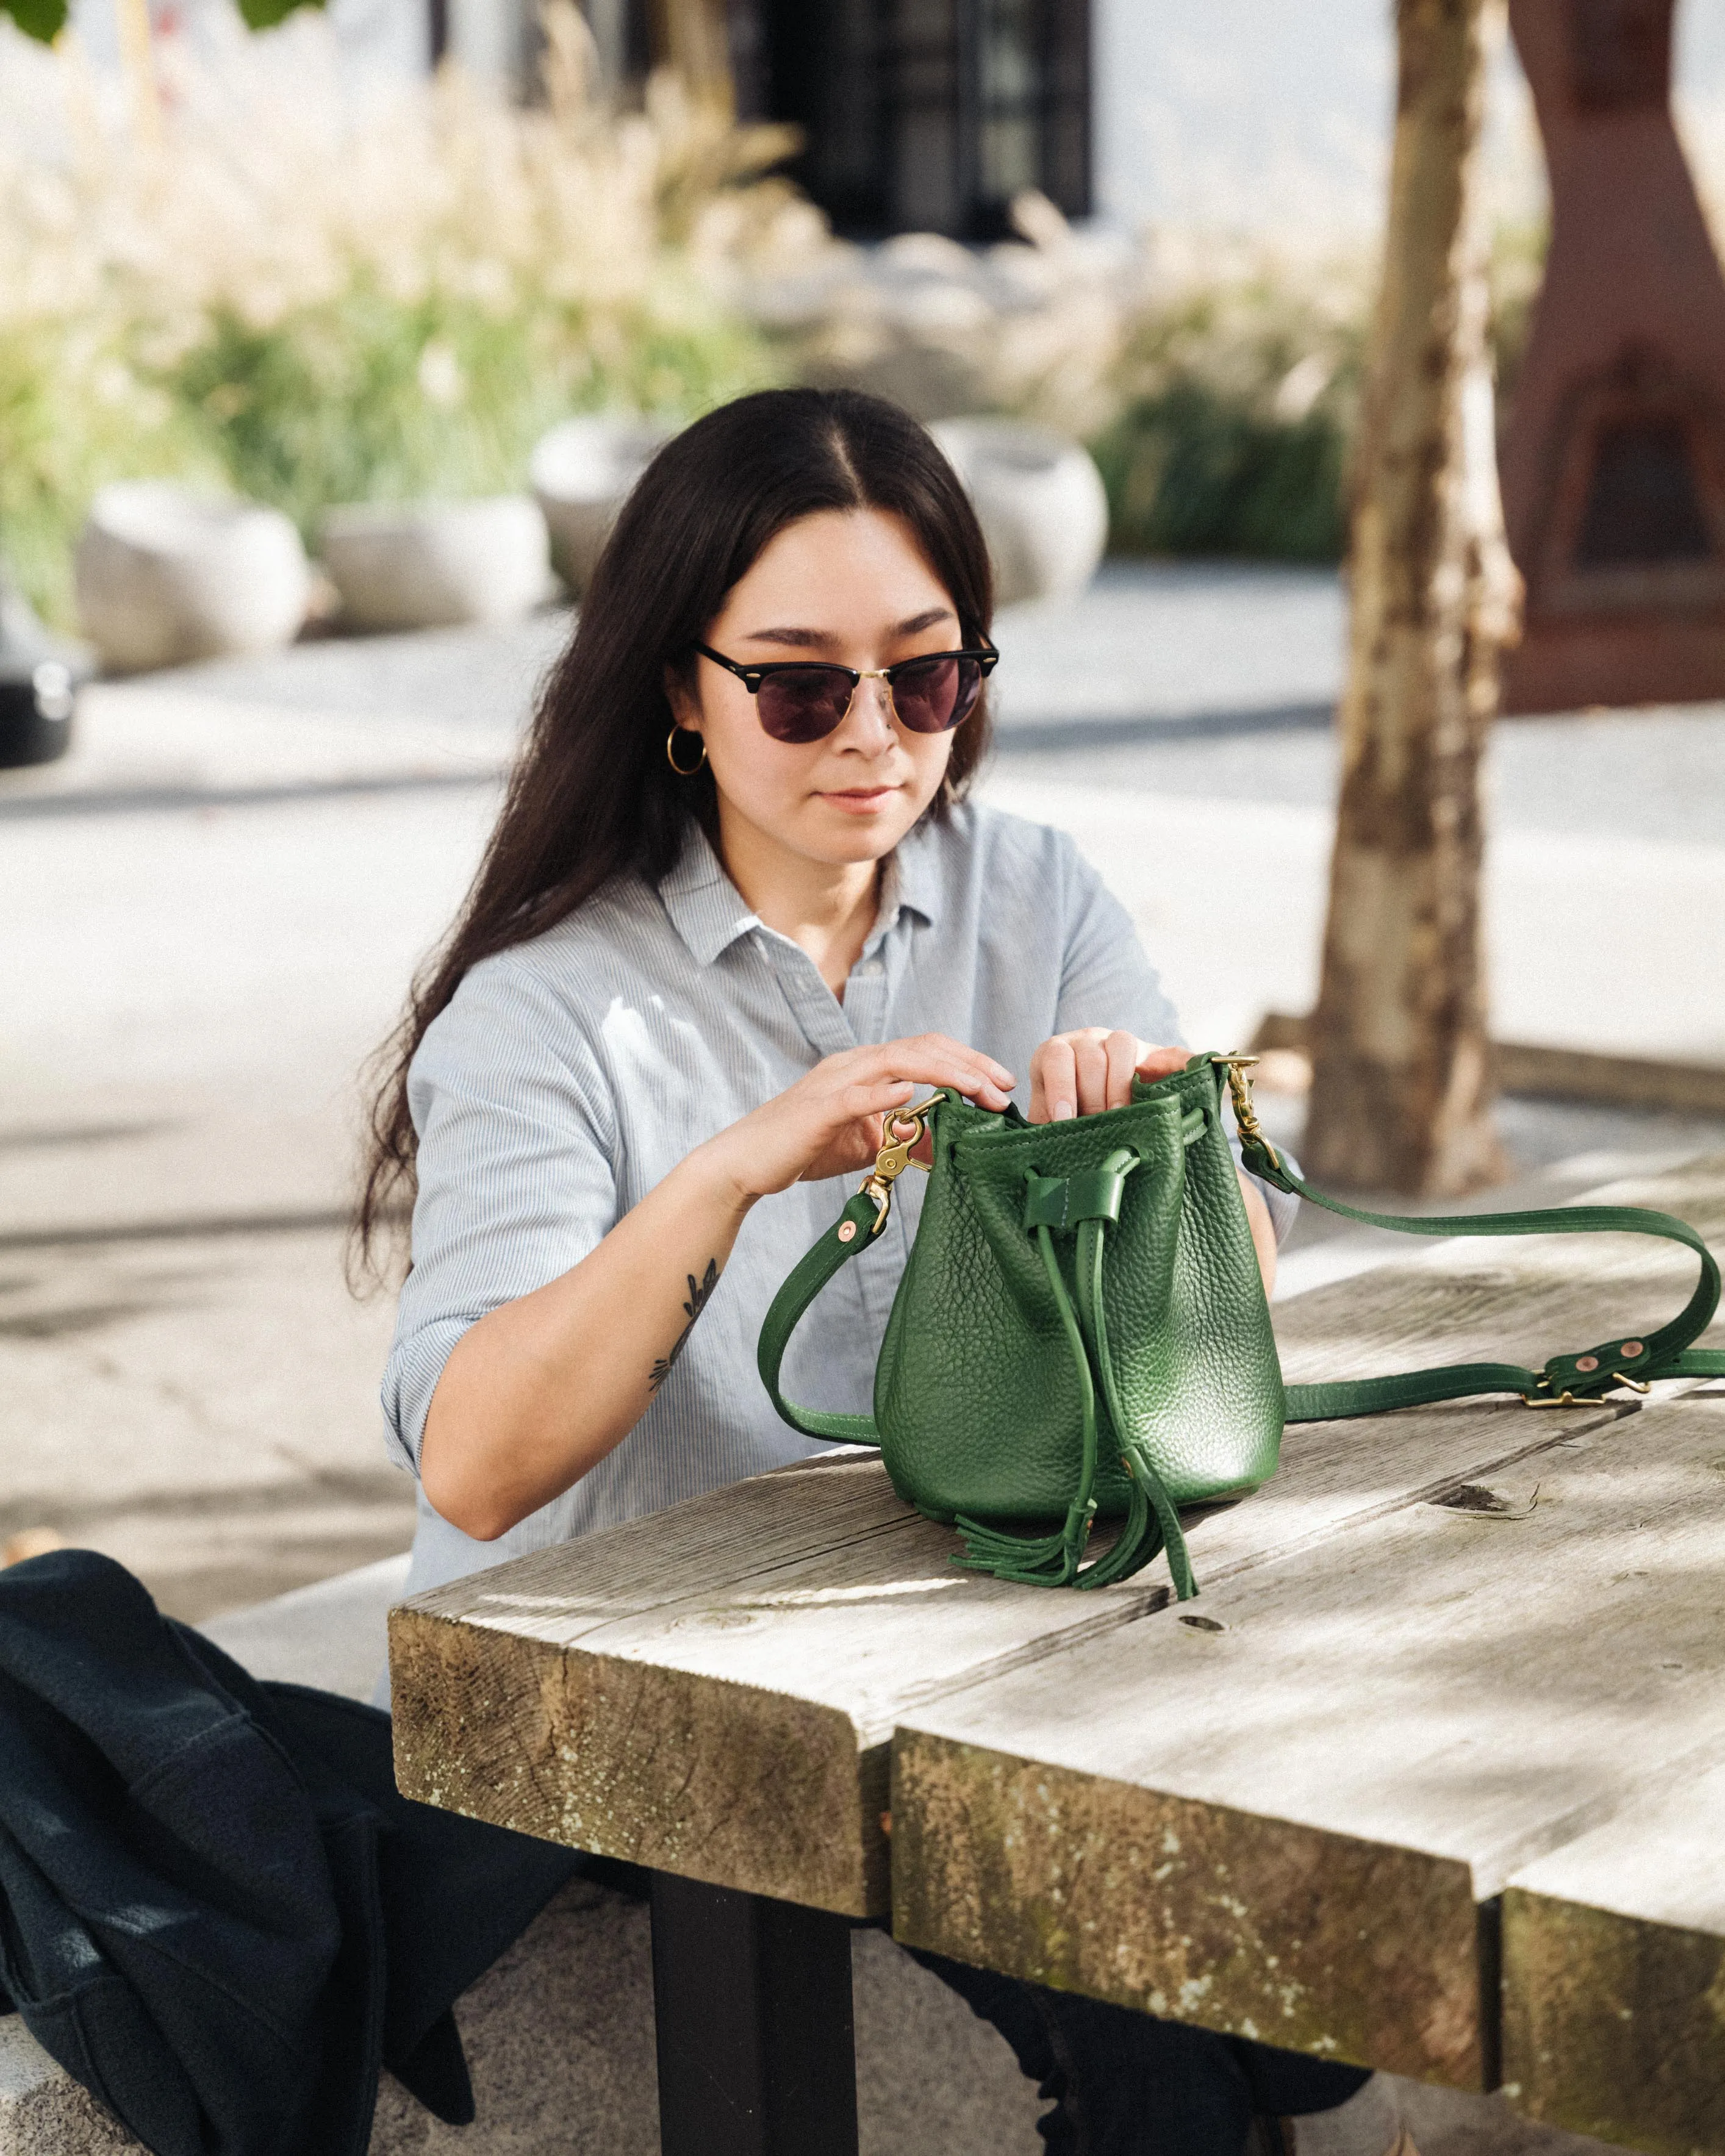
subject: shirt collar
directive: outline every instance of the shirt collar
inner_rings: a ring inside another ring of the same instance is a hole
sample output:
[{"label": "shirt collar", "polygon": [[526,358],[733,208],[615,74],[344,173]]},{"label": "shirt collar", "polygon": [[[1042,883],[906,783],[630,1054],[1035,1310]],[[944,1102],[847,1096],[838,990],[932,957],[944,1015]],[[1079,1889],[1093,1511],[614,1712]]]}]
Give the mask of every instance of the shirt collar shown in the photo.
[{"label": "shirt collar", "polygon": [[942,829],[927,815],[904,838],[890,859],[883,884],[880,919],[882,926],[891,927],[902,910],[914,911],[930,927],[937,926],[940,916],[941,881],[938,857]]},{"label": "shirt collar", "polygon": [[[657,886],[670,919],[698,964],[710,965],[741,936],[762,925],[731,881],[701,826],[691,821],[679,860]],[[931,926],[938,925],[941,884],[935,855],[939,829],[926,820],[908,833],[886,864],[880,909],[870,942],[894,927],[903,911],[913,911]]]},{"label": "shirt collar", "polygon": [[710,965],[741,936],[761,924],[726,875],[703,829],[691,820],[678,862],[657,886],[670,921],[698,963]]}]

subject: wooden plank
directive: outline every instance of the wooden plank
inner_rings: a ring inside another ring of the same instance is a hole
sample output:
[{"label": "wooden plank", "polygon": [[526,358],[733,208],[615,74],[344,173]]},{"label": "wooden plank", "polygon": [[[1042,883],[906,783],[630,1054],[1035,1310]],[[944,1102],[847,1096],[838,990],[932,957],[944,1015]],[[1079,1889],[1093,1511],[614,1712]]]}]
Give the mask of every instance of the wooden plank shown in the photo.
[{"label": "wooden plank", "polygon": [[1491,2087],[1496,2068],[1493,1901],[1513,1872],[1619,1811],[1651,1771],[1725,1736],[1725,1669],[1718,1627],[1725,1558],[1725,1397],[1692,1395],[1568,1438],[1491,1482],[1498,1512],[1440,1502],[1407,1507],[1288,1560],[1222,1581],[1192,1609],[1161,1612],[1050,1661],[941,1701],[908,1718],[896,1738],[892,1804],[895,1934],[906,1942],[1009,1973],[1300,2049],[1463,2087]]},{"label": "wooden plank", "polygon": [[[1725,2025],[1725,1761],[1680,1762],[1604,1825],[1515,1875],[1503,1896],[1504,2092],[1526,2115],[1662,2156],[1725,2151],[1725,2073],[1721,2071],[1722,2025]],[[1643,1676],[1651,1687],[1681,1691],[1720,1663],[1725,1587],[1716,1583],[1713,1639],[1694,1641],[1701,1669],[1673,1656]],[[1725,1446],[1708,1463],[1714,1474],[1725,1473]]]},{"label": "wooden plank", "polygon": [[[391,1616],[398,1779],[424,1800],[681,1875],[859,1916],[888,1906],[885,1810],[891,1731],[906,1712],[958,1685],[1005,1673],[1141,1616],[1168,1599],[1159,1571],[1098,1594],[1048,1594],[954,1569],[955,1538],[899,1502],[873,1455],[850,1452],[760,1478],[418,1597]],[[1644,1241],[1613,1238],[1588,1277],[1552,1243],[1446,1245],[1281,1306],[1276,1315],[1290,1376],[1344,1375],[1489,1352],[1537,1354],[1591,1340],[1681,1301],[1694,1260]],[[1290,1430],[1277,1478],[1253,1500],[1194,1523],[1194,1558],[1207,1585],[1510,1463],[1623,1413],[1615,1405],[1538,1414],[1499,1400]],[[1725,1161],[1650,1185],[1647,1192],[1725,1230]]]}]

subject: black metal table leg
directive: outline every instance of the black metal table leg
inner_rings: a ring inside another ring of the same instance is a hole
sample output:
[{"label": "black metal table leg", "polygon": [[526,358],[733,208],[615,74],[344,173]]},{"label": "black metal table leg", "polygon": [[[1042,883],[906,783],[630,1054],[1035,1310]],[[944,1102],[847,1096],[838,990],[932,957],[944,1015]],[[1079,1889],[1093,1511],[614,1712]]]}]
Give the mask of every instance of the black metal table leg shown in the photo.
[{"label": "black metal table leg", "polygon": [[857,2156],[857,2128],[850,1926],[844,1918],[783,1902],[708,1886],[655,1871],[651,1876],[651,1917],[662,2156]]}]

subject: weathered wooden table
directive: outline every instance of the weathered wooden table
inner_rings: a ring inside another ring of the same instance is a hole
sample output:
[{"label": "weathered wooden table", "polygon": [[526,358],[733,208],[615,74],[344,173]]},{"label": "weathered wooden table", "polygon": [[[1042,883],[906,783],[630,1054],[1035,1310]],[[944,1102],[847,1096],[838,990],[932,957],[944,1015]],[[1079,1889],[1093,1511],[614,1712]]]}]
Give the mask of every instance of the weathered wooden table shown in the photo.
[{"label": "weathered wooden table", "polygon": [[[1155,1573],[1091,1594],[1015,1588],[952,1568],[953,1538],[899,1502],[872,1454],[845,1450],[418,1597],[391,1617],[398,1777],[409,1794],[647,1867],[652,1872],[663,2145],[675,2156],[850,2156],[848,1920],[891,1915],[898,1937],[960,1958],[1295,2047],[1476,2088],[1506,2080],[1532,2112],[1655,2148],[1725,2148],[1725,2105],[1705,2054],[1713,1979],[1725,1966],[1725,1861],[1708,1847],[1705,1819],[1725,1753],[1725,1399],[1658,1398],[1531,1414],[1513,1400],[1461,1403],[1288,1431],[1280,1475],[1255,1498],[1192,1524],[1201,1601],[1177,1609]],[[1447,1244],[1278,1307],[1277,1333],[1293,1380],[1508,1354],[1530,1359],[1664,1316],[1686,1296],[1694,1260],[1637,1239]],[[1675,1210],[1725,1240],[1725,1158],[1609,1194]],[[1621,2060],[1660,2053],[1637,2090],[1595,2071],[1602,2029]],[[1665,2058],[1666,2031],[1689,2047],[1687,2072]]]}]

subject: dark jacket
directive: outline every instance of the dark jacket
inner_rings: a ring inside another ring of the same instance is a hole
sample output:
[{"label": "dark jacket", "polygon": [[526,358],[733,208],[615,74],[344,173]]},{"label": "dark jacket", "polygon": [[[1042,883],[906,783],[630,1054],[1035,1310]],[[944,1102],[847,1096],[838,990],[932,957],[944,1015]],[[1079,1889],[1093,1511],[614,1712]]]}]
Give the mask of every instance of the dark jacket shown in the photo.
[{"label": "dark jacket", "polygon": [[160,1614],[143,1587],[110,1559],[73,1550],[0,1570],[0,2011],[14,2005],[42,2046],[160,2156],[364,2156],[382,2063],[442,2119],[464,2123],[475,2115],[466,2067],[450,2007],[582,1861],[577,1853],[403,1799],[394,1788],[388,1716],[307,1687],[254,1681],[217,1646]]}]

